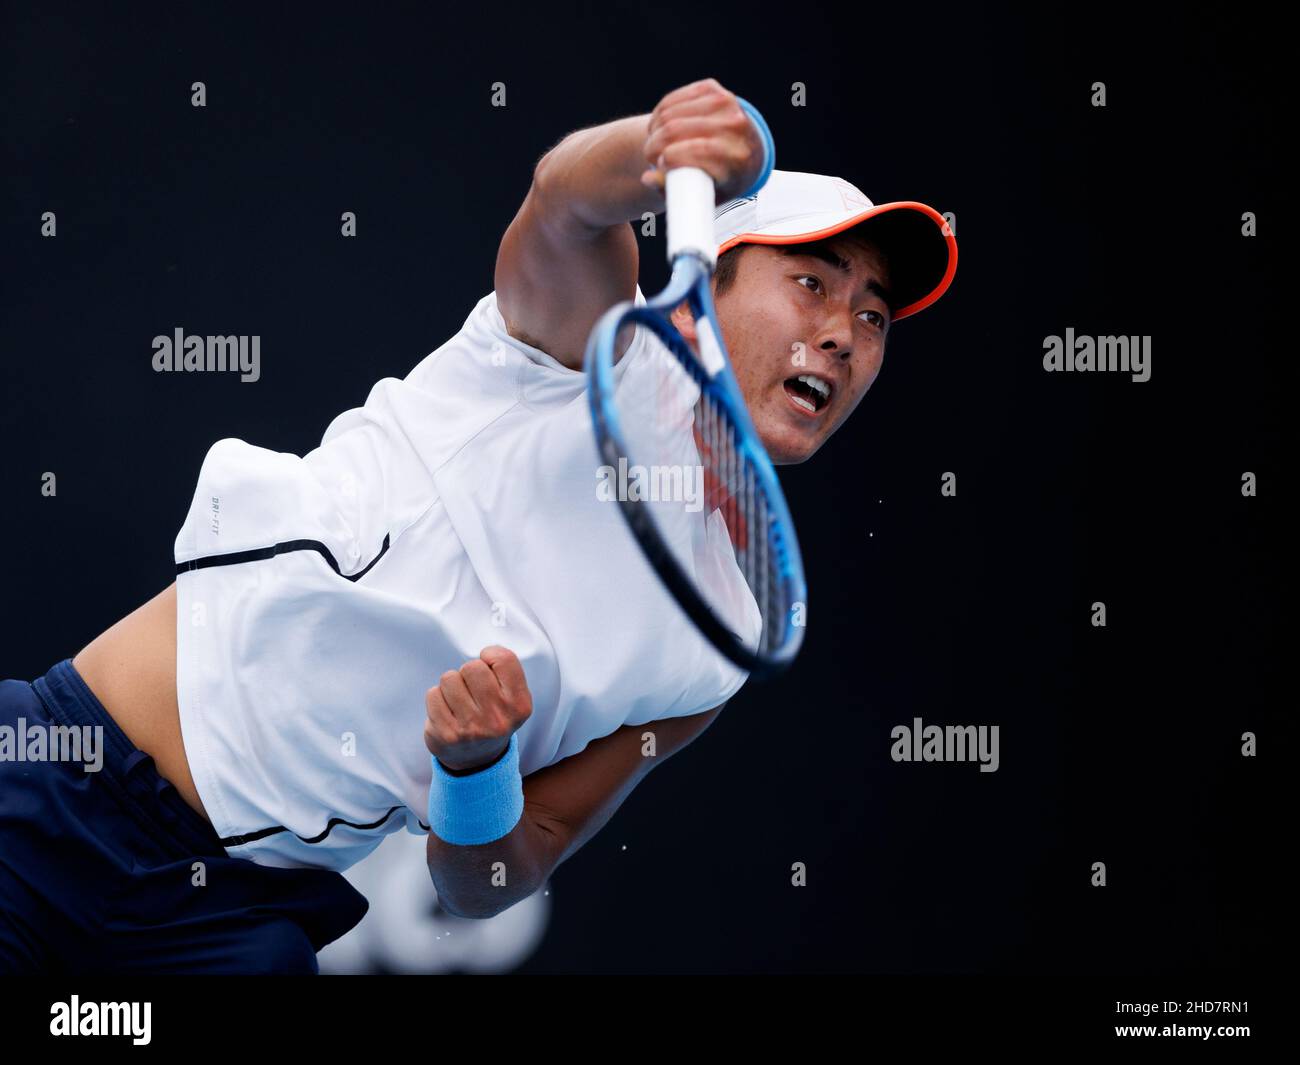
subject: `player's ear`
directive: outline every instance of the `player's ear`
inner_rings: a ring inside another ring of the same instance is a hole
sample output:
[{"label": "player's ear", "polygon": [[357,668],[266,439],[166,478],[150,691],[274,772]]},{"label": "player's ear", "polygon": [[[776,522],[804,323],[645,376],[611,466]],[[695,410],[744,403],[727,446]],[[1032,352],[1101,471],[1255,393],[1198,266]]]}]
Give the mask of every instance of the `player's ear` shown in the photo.
[{"label": "player's ear", "polygon": [[670,317],[673,325],[686,340],[693,345],[697,338],[694,319],[689,312],[687,301],[682,301],[673,311]]}]

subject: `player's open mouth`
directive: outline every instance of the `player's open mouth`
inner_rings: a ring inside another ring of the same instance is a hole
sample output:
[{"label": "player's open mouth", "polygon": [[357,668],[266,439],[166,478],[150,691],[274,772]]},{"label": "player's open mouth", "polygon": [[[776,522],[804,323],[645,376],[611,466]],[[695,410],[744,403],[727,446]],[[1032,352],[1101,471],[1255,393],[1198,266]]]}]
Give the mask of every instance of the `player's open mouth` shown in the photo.
[{"label": "player's open mouth", "polygon": [[806,414],[816,417],[829,403],[834,388],[831,383],[815,375],[809,374],[801,374],[784,381],[783,388],[793,404]]}]

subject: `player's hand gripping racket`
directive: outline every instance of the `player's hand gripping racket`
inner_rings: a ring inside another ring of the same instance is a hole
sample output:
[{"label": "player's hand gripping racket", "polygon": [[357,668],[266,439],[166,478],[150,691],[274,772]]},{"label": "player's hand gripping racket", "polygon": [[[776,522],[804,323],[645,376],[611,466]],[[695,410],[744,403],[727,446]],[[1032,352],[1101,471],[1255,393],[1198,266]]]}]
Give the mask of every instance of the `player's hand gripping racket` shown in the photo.
[{"label": "player's hand gripping racket", "polygon": [[[698,630],[735,664],[761,678],[788,668],[801,646],[805,621],[806,589],[802,561],[789,511],[769,457],[756,432],[730,366],[715,317],[709,282],[717,259],[714,238],[715,186],[704,169],[681,167],[667,171],[665,188],[668,255],[672,275],[667,287],[640,307],[628,301],[614,306],[599,319],[588,340],[584,365],[599,454],[617,491],[612,494],[652,567]],[[650,331],[664,345],[644,344],[633,365],[615,363],[616,342],[627,328]],[[694,320],[699,356],[670,320],[670,313],[685,301]],[[773,152],[770,132],[756,109],[741,101],[766,143],[767,159],[759,185],[771,171]]]}]

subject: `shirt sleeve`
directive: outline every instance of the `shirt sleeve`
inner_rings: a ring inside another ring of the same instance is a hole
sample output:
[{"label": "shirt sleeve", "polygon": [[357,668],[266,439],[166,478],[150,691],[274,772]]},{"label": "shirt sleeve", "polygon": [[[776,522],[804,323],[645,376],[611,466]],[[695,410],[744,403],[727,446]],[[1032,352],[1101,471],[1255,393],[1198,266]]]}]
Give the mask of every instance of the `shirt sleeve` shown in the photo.
[{"label": "shirt sleeve", "polygon": [[194,563],[204,558],[246,552],[274,553],[277,546],[307,541],[320,546],[345,574],[363,554],[356,526],[357,507],[349,513],[349,497],[358,497],[357,486],[348,482],[345,471],[317,469],[297,455],[273,451],[236,438],[224,438],[213,444],[203,459],[190,507],[174,546],[176,564]]}]

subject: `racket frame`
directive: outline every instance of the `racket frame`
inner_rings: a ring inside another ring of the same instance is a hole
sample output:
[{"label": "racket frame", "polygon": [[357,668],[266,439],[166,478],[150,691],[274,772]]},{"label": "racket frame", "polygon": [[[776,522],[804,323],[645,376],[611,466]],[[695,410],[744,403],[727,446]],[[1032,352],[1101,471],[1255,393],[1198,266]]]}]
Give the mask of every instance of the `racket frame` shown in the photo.
[{"label": "racket frame", "polygon": [[[601,461],[616,468],[621,458],[631,459],[621,428],[615,397],[614,354],[618,334],[629,325],[648,327],[665,345],[700,389],[726,410],[738,431],[737,448],[746,455],[768,506],[768,528],[763,530],[777,556],[776,575],[781,587],[778,601],[789,603],[783,637],[771,651],[751,650],[717,615],[665,543],[648,509],[637,500],[619,499],[620,509],[652,567],[686,614],[708,640],[731,661],[759,680],[787,670],[801,648],[805,619],[788,616],[801,606],[806,611],[806,581],[792,518],[771,461],[758,436],[720,339],[709,285],[716,257],[693,248],[701,239],[699,202],[702,188],[707,192],[708,219],[712,221],[713,182],[704,171],[695,171],[706,179],[706,187],[690,178],[695,210],[676,216],[696,219],[692,227],[677,231],[688,236],[674,244],[671,279],[665,289],[641,306],[626,300],[605,311],[590,335],[584,358],[589,401]],[[670,321],[669,314],[685,300],[694,319],[701,352],[698,357]],[[671,188],[675,175],[694,168],[679,168],[666,175]]]}]

